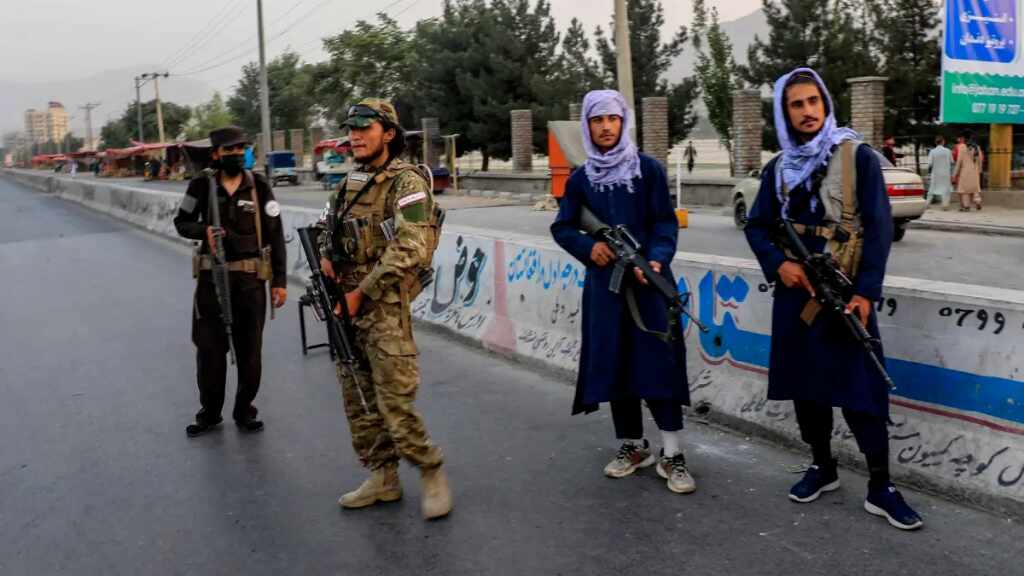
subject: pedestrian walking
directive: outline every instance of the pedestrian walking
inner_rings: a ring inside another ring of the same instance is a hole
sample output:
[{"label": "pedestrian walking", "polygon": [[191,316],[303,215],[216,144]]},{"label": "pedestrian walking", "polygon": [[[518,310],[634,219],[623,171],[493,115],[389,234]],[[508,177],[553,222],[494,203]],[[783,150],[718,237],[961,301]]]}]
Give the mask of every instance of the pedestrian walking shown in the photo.
[{"label": "pedestrian walking", "polygon": [[963,136],[963,143],[958,146],[958,153],[953,178],[960,201],[960,211],[967,212],[971,211],[972,202],[979,212],[982,208],[981,173],[984,162],[984,154],[977,142],[973,132],[966,132]]},{"label": "pedestrian walking", "polygon": [[688,173],[692,173],[695,163],[697,152],[693,144],[692,140],[690,139],[684,152],[684,156],[686,160]]},{"label": "pedestrian walking", "polygon": [[928,192],[928,203],[932,204],[937,198],[940,202],[943,210],[948,210],[952,191],[952,170],[954,165],[952,153],[945,145],[946,141],[944,136],[938,135],[935,139],[935,147],[929,152],[930,180]]}]

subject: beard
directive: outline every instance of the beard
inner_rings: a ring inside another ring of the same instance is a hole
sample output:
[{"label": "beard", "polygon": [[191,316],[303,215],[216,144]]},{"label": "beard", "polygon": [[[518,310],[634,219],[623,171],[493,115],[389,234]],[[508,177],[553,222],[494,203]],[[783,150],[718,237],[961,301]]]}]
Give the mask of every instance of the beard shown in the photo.
[{"label": "beard", "polygon": [[357,157],[356,160],[361,163],[366,164],[371,164],[378,160],[383,156],[387,149],[387,147],[382,140],[375,150],[368,153],[363,157]]}]

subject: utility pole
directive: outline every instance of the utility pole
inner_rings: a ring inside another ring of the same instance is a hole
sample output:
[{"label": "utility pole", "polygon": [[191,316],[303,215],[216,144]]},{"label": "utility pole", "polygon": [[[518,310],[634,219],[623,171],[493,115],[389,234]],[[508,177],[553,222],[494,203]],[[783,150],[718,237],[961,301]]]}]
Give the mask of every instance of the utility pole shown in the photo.
[{"label": "utility pole", "polygon": [[143,76],[135,76],[136,101],[138,132],[138,141],[141,143],[145,143],[143,124],[143,119],[140,94]]},{"label": "utility pole", "polygon": [[[159,74],[153,74],[153,77],[155,88],[156,110],[158,127],[159,141],[161,143],[165,142],[165,135],[159,87]],[[164,73],[163,76],[168,77],[169,73]]]},{"label": "utility pole", "polygon": [[260,101],[262,136],[260,144],[261,161],[268,179],[270,176],[270,169],[267,158],[271,147],[271,129],[269,95],[269,89],[266,62],[266,52],[263,17],[262,0],[257,0],[260,71]]},{"label": "utility pole", "polygon": [[91,117],[92,110],[100,106],[100,103],[89,103],[79,108],[85,111],[86,131],[86,141],[85,148],[95,150],[97,147],[93,140],[92,120]]},{"label": "utility pole", "polygon": [[627,7],[627,0],[615,0],[615,42],[617,57],[617,71],[619,91],[623,94],[629,109],[635,120],[635,103],[632,71],[630,37]]}]

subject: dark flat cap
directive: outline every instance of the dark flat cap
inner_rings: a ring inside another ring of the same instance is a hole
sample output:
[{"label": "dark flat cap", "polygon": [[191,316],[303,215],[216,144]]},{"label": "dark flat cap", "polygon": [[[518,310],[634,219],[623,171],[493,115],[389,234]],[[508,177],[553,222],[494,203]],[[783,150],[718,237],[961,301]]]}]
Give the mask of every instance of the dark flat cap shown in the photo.
[{"label": "dark flat cap", "polygon": [[247,145],[251,143],[247,135],[243,129],[237,126],[226,126],[212,131],[208,134],[213,148],[224,147],[232,147],[240,145]]}]

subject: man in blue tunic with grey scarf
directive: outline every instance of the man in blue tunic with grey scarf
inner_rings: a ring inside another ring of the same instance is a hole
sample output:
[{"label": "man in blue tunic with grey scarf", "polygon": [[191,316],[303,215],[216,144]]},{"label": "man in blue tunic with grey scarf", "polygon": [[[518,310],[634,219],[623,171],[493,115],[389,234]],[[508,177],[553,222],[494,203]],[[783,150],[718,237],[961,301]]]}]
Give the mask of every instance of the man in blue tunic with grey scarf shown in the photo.
[{"label": "man in blue tunic with grey scarf", "polygon": [[890,524],[905,531],[920,528],[923,522],[890,482],[888,437],[889,387],[867,352],[849,333],[840,315],[820,311],[813,299],[816,291],[805,268],[778,241],[781,220],[789,220],[811,253],[829,253],[852,282],[855,291],[844,313],[856,315],[874,339],[874,354],[883,359],[877,320],[872,303],[880,298],[893,232],[892,216],[876,151],[860,142],[857,132],[837,126],[832,99],[820,77],[810,68],[799,68],[781,77],[775,85],[774,112],[776,133],[782,152],[765,167],[756,200],[749,214],[746,235],[768,281],[775,282],[768,392],[770,400],[792,400],[801,436],[810,446],[814,460],[801,481],[793,486],[789,495],[794,502],[807,503],[840,486],[836,460],[832,457],[833,407],[839,407],[866,460],[870,476],[864,507],[868,512],[886,518]]},{"label": "man in blue tunic with grey scarf", "polygon": [[[684,347],[678,322],[671,321],[663,298],[657,294],[637,267],[625,275],[621,291],[612,291],[615,254],[607,243],[582,233],[581,215],[584,207],[607,226],[625,226],[636,239],[653,271],[675,286],[670,265],[676,251],[678,225],[669,195],[665,170],[655,159],[638,153],[630,135],[632,117],[621,94],[612,90],[596,90],[585,95],[580,125],[588,161],[570,176],[557,218],[550,228],[556,242],[587,267],[582,302],[582,346],[573,414],[596,411],[600,403],[610,402],[616,437],[623,442],[616,456],[603,470],[607,476],[620,479],[657,462],[657,471],[674,493],[691,493],[697,488],[681,449],[679,437],[683,427],[682,406],[689,404]],[[644,436],[641,400],[647,404],[661,433],[663,448],[658,460]]]}]

